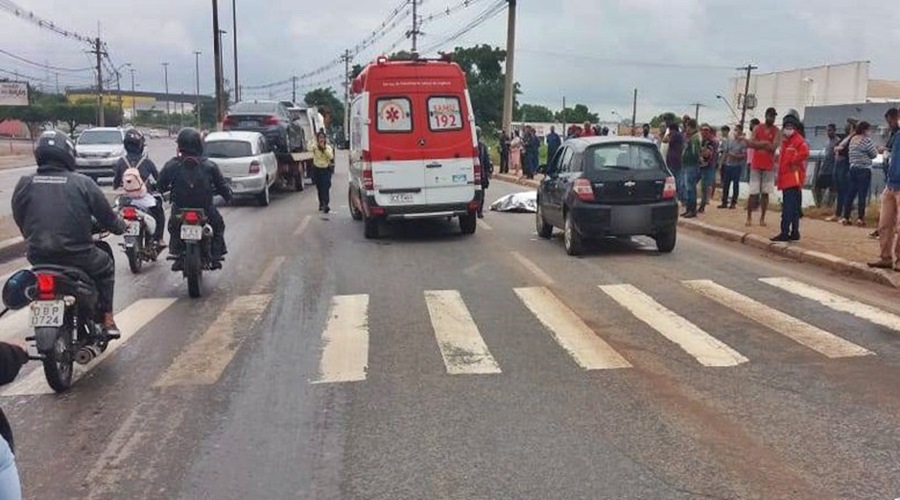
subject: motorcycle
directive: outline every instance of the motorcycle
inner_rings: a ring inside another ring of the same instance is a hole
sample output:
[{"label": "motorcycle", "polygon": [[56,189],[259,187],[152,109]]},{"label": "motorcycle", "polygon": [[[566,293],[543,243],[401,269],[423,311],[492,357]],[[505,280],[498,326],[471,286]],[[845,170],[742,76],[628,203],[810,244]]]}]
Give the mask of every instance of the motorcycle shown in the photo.
[{"label": "motorcycle", "polygon": [[[133,274],[140,274],[144,262],[156,262],[162,250],[154,237],[156,230],[156,221],[154,217],[141,208],[131,204],[129,199],[125,197],[119,197],[116,201],[116,206],[114,207],[123,219],[133,222],[124,235],[124,242],[120,244],[128,259],[129,267]],[[162,198],[156,194],[157,203],[162,204]]]},{"label": "motorcycle", "polygon": [[[179,233],[184,246],[184,251],[181,257],[183,265],[182,273],[188,283],[189,297],[196,298],[201,296],[201,287],[203,271],[211,271],[221,268],[213,265],[219,263],[213,261],[211,253],[211,245],[213,230],[203,209],[185,208],[172,215],[180,226]],[[180,259],[177,257],[170,257],[170,259]]]},{"label": "motorcycle", "polygon": [[[36,347],[38,355],[31,355],[29,359],[41,361],[47,382],[55,392],[65,392],[73,384],[74,364],[87,365],[106,350],[110,341],[121,337],[117,334],[111,334],[104,332],[97,308],[99,293],[94,281],[80,269],[51,265],[37,265],[29,269],[19,271],[9,278],[3,289],[3,301],[7,311],[31,307],[29,326],[34,329],[34,335],[25,339]],[[112,248],[103,241],[94,241],[97,246],[112,256]]]}]

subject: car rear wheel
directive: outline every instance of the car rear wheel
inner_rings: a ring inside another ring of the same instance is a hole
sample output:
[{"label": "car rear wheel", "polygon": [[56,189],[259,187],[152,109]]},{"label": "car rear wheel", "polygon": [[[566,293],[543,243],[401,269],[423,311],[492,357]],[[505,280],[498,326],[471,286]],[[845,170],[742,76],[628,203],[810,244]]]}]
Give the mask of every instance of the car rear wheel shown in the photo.
[{"label": "car rear wheel", "polygon": [[580,255],[583,251],[583,245],[582,236],[577,231],[574,225],[571,214],[567,213],[565,216],[564,233],[564,244],[567,255],[574,256]]},{"label": "car rear wheel", "polygon": [[658,251],[662,253],[671,253],[674,249],[676,245],[677,234],[675,226],[658,233],[655,238],[656,240]]},{"label": "car rear wheel", "polygon": [[550,239],[552,235],[553,226],[547,223],[544,217],[543,210],[539,200],[537,205],[536,220],[536,231],[538,236],[544,239]]},{"label": "car rear wheel", "polygon": [[348,190],[348,204],[351,214],[352,220],[358,221],[363,219],[363,215],[361,211],[357,208],[354,202],[353,189],[351,186]]},{"label": "car rear wheel", "polygon": [[270,202],[270,195],[269,182],[266,178],[265,186],[263,191],[257,195],[257,200],[260,205],[264,207],[269,206]]},{"label": "car rear wheel", "polygon": [[467,235],[473,235],[476,231],[477,223],[477,219],[476,214],[472,213],[473,214],[468,214],[459,216],[459,222],[462,234]]}]

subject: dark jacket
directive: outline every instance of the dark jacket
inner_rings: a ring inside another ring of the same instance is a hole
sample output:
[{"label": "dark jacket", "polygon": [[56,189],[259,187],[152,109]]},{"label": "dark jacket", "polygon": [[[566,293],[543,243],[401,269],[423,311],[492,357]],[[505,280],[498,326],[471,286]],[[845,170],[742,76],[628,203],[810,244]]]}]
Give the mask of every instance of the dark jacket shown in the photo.
[{"label": "dark jacket", "polygon": [[484,142],[478,141],[478,148],[479,160],[482,172],[481,176],[482,188],[487,188],[494,169],[491,160],[489,150]]},{"label": "dark jacket", "polygon": [[108,201],[96,182],[81,174],[70,171],[63,165],[47,164],[39,167],[36,174],[22,177],[15,189],[12,199],[12,208],[15,221],[27,242],[28,257],[55,256],[88,252],[95,248],[92,237],[93,224],[91,217],[95,218],[99,227],[115,234],[122,234],[126,228],[125,222],[112,209]]},{"label": "dark jacket", "polygon": [[[28,355],[23,349],[15,345],[0,342],[0,385],[4,385],[12,382],[17,376],[21,368],[28,360]],[[6,440],[10,447],[14,451],[13,437],[11,427],[1,409],[0,411],[0,434]]]},{"label": "dark jacket", "polygon": [[547,136],[546,141],[548,148],[548,161],[552,160],[555,153],[561,146],[561,139],[559,135],[554,132],[552,132]]},{"label": "dark jacket", "polygon": [[129,155],[120,159],[115,169],[115,175],[113,183],[113,189],[120,189],[123,185],[123,176],[125,171],[131,167],[137,167],[145,184],[152,177],[154,183],[158,182],[160,175],[156,166],[149,157]]},{"label": "dark jacket", "polygon": [[172,204],[174,208],[204,208],[212,206],[214,195],[218,194],[227,201],[231,201],[233,195],[221,172],[216,164],[205,158],[183,157],[176,157],[171,160],[162,168],[157,186],[157,190],[161,193],[172,192]]}]

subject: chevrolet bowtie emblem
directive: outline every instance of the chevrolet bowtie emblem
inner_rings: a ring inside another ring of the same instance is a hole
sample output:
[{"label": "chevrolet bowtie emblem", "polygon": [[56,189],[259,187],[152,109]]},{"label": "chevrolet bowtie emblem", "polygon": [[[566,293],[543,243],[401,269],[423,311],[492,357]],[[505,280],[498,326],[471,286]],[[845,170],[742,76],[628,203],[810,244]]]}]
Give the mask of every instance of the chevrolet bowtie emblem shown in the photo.
[{"label": "chevrolet bowtie emblem", "polygon": [[624,185],[626,187],[633,187],[637,184],[633,181],[627,181],[629,182],[625,182]]}]

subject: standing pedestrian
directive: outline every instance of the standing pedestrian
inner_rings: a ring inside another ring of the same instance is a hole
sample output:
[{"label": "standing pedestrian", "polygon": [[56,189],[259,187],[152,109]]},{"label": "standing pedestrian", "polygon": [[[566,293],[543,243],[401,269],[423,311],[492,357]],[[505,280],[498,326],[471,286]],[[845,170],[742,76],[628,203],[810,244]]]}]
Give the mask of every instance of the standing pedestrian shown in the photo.
[{"label": "standing pedestrian", "polygon": [[527,179],[533,179],[539,165],[539,158],[541,141],[537,136],[535,129],[529,126],[524,140],[526,163],[526,175]]},{"label": "standing pedestrian", "polygon": [[835,161],[834,182],[837,193],[835,211],[835,215],[824,219],[827,221],[837,221],[843,224],[844,222],[843,215],[845,207],[849,199],[850,185],[850,180],[849,143],[855,135],[855,131],[857,123],[854,119],[848,119],[844,136],[840,140],[835,148]]},{"label": "standing pedestrian", "polygon": [[830,206],[833,202],[835,193],[834,184],[835,162],[835,149],[839,141],[836,134],[836,125],[832,123],[827,126],[826,133],[828,142],[825,147],[825,156],[816,177],[813,193],[816,206]]},{"label": "standing pedestrian", "polygon": [[856,134],[849,143],[850,183],[849,194],[844,209],[842,221],[843,225],[849,225],[853,202],[857,201],[857,216],[856,225],[862,227],[866,226],[865,219],[866,207],[871,186],[873,160],[878,154],[877,149],[872,140],[872,132],[870,123],[863,121],[857,125]]},{"label": "standing pedestrian", "polygon": [[583,137],[587,137],[595,135],[593,131],[594,130],[592,124],[588,121],[587,120],[584,124],[581,135],[579,136]]},{"label": "standing pedestrian", "polygon": [[510,142],[509,133],[505,130],[501,133],[500,142],[500,173],[506,174],[509,170],[510,148]]},{"label": "standing pedestrian", "polygon": [[476,127],[476,131],[478,143],[478,149],[479,163],[481,170],[481,185],[482,189],[480,195],[477,214],[478,218],[484,218],[483,213],[483,209],[487,190],[490,184],[490,179],[493,173],[493,166],[490,157],[490,151],[483,139],[482,131],[480,127]]},{"label": "standing pedestrian", "polygon": [[[879,152],[883,155],[882,165],[884,173],[884,178],[886,185],[888,181],[888,174],[890,166],[891,154],[891,146],[894,137],[900,129],[900,111],[896,108],[890,108],[885,114],[885,118],[889,132],[885,147],[879,148]],[[877,229],[869,236],[875,238],[879,238],[881,230]]]},{"label": "standing pedestrian", "polygon": [[562,141],[560,136],[555,132],[555,126],[551,126],[550,131],[546,139],[548,154],[547,158],[548,162],[552,161],[554,156],[561,146]]},{"label": "standing pedestrian", "polygon": [[604,126],[600,131],[599,134],[594,134],[596,135],[605,136],[609,136],[610,132],[610,130],[608,127]]},{"label": "standing pedestrian", "polygon": [[650,124],[644,123],[642,129],[642,137],[647,140],[651,141],[654,145],[658,147],[660,143],[658,138],[651,134],[651,128]]},{"label": "standing pedestrian", "polygon": [[715,183],[717,160],[718,145],[715,138],[714,133],[710,125],[704,123],[701,127],[700,137],[701,141],[700,175],[701,193],[701,200],[698,212],[703,214],[712,196]]},{"label": "standing pedestrian", "polygon": [[674,120],[668,123],[669,134],[663,139],[668,147],[666,157],[666,162],[668,167],[676,181],[676,193],[679,201],[683,202],[683,196],[686,190],[683,180],[683,164],[682,159],[685,143],[684,135],[680,132],[678,124]]},{"label": "standing pedestrian", "polygon": [[319,204],[319,211],[328,214],[330,211],[330,193],[332,176],[334,171],[334,152],[331,145],[327,144],[327,136],[323,129],[316,134],[316,144],[311,149],[313,153],[313,167],[312,176],[317,188]]},{"label": "standing pedestrian", "polygon": [[894,132],[890,137],[890,141],[884,150],[890,151],[890,160],[888,164],[887,183],[882,196],[881,209],[879,223],[880,259],[868,265],[872,267],[879,268],[892,268],[896,271],[900,272],[900,242],[900,194],[900,133],[896,133],[898,124],[896,120],[892,125]]},{"label": "standing pedestrian", "polygon": [[761,210],[759,222],[760,226],[766,226],[766,216],[770,196],[774,191],[775,185],[774,166],[775,152],[780,141],[779,132],[775,124],[777,113],[775,109],[770,107],[765,112],[765,124],[761,124],[755,128],[749,144],[754,150],[751,166],[749,183],[750,189],[750,195],[748,205],[746,226],[752,226],[752,214],[758,204]]},{"label": "standing pedestrian", "polygon": [[688,119],[685,125],[686,146],[682,158],[682,166],[683,184],[685,188],[685,192],[683,196],[683,202],[685,206],[685,210],[681,215],[686,218],[695,218],[698,212],[697,199],[697,185],[700,180],[700,168],[702,160],[702,142],[701,133],[697,130],[697,126],[693,119]]},{"label": "standing pedestrian", "polygon": [[783,193],[783,202],[780,234],[770,239],[775,242],[799,241],[800,237],[799,226],[802,204],[802,187],[805,183],[806,171],[806,162],[809,156],[809,148],[804,137],[799,131],[801,127],[801,123],[794,114],[788,114],[783,121],[782,141],[779,158],[778,177],[777,186]]},{"label": "standing pedestrian", "polygon": [[[735,209],[739,198],[740,179],[747,163],[747,142],[744,136],[742,127],[739,123],[735,128],[733,136],[725,140],[723,148],[724,155],[723,164],[723,174],[722,201],[718,208],[726,208]],[[731,200],[729,204],[729,195],[731,195]]]},{"label": "standing pedestrian", "polygon": [[512,171],[513,169],[513,174],[517,176],[521,176],[522,162],[522,149],[523,143],[520,135],[520,131],[516,130],[509,144],[509,166]]}]

